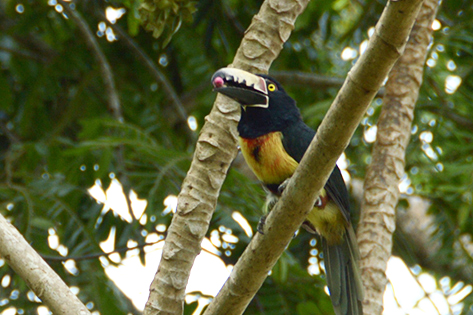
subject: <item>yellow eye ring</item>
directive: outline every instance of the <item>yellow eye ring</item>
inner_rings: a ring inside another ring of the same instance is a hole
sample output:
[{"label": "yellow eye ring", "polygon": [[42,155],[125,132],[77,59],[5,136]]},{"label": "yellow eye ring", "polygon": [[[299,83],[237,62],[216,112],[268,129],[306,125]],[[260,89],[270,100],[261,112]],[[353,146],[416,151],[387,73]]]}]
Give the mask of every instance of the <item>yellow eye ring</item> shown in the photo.
[{"label": "yellow eye ring", "polygon": [[272,92],[276,90],[276,86],[273,84],[269,84],[267,87],[270,92]]}]

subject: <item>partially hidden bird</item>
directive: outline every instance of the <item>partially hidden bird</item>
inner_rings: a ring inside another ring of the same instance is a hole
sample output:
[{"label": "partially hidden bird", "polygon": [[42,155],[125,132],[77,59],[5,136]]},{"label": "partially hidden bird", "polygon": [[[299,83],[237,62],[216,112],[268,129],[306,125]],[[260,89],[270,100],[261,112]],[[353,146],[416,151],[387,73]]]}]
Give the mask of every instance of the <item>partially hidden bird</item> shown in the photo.
[{"label": "partially hidden bird", "polygon": [[[246,162],[274,200],[280,197],[284,185],[294,172],[315,135],[315,131],[305,124],[294,99],[290,97],[276,80],[267,75],[255,74],[235,68],[222,68],[214,73],[211,80],[215,91],[233,99],[241,105],[241,116],[237,129],[239,133],[239,145]],[[319,234],[322,246],[326,278],[335,315],[361,315],[364,292],[359,269],[360,254],[350,216],[350,208],[348,191],[339,168],[335,166],[312,210],[308,214],[303,226],[309,232]]]}]

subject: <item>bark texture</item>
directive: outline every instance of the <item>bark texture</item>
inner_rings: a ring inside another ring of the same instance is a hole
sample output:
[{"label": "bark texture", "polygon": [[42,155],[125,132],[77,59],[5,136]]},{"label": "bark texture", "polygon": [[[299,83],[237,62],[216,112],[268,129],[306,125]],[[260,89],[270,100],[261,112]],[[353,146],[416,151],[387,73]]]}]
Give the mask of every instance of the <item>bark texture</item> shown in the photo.
[{"label": "bark texture", "polygon": [[[182,314],[185,291],[191,269],[196,256],[201,252],[201,243],[208,229],[211,218],[216,206],[218,196],[229,167],[237,153],[237,134],[236,127],[240,117],[240,106],[229,98],[219,95],[209,115],[205,118],[205,122],[198,140],[193,160],[178,197],[178,206],[168,231],[159,268],[150,288],[150,295],[144,311],[144,315],[157,314]],[[269,0],[264,2],[259,12],[253,19],[236,54],[232,66],[248,71],[266,74],[271,64],[281,51],[284,43],[292,32],[296,18],[306,7],[308,0]]]},{"label": "bark texture", "polygon": [[19,276],[24,279],[28,286],[35,292],[36,296],[42,300],[54,314],[61,315],[90,315],[90,313],[84,305],[62,280],[28,243],[14,226],[13,226],[0,214],[0,255]]},{"label": "bark texture", "polygon": [[[410,266],[417,264],[424,269],[431,271],[437,274],[449,274],[453,281],[462,281],[466,283],[473,283],[473,266],[470,262],[473,255],[473,242],[465,235],[460,235],[458,241],[454,243],[455,253],[455,259],[447,261],[439,259],[438,254],[442,246],[441,240],[435,236],[436,225],[435,216],[428,211],[433,201],[417,195],[407,196],[400,195],[400,200],[405,199],[408,204],[408,208],[400,207],[396,207],[396,233],[400,234],[402,241],[402,246],[408,246],[409,256],[404,256],[402,252],[403,248],[396,254],[404,259],[406,264]],[[353,177],[350,183],[351,188],[350,192],[352,197],[361,205],[363,201],[363,180]]]},{"label": "bark texture", "polygon": [[392,245],[392,236],[395,229],[395,209],[399,196],[398,184],[404,172],[405,160],[405,151],[410,138],[414,107],[422,81],[423,71],[426,56],[432,35],[431,25],[435,17],[438,5],[438,0],[425,0],[412,31],[404,52],[391,71],[386,86],[383,104],[378,123],[377,139],[373,147],[372,164],[368,167],[364,185],[364,197],[360,222],[358,229],[358,238],[361,255],[361,268],[363,281],[365,288],[364,314],[380,315],[383,308],[382,304],[384,291],[387,281],[385,273],[387,261],[391,255]]},{"label": "bark texture", "polygon": [[262,284],[268,273],[291,240],[295,231],[301,224],[310,210],[335,165],[336,161],[345,148],[374,96],[397,59],[401,55],[422,0],[389,2],[378,24],[365,53],[354,66],[326,116],[309,148],[279,201],[268,215],[264,228],[264,235],[256,234],[234,267],[229,279],[204,314],[209,315],[218,315],[241,314]]}]

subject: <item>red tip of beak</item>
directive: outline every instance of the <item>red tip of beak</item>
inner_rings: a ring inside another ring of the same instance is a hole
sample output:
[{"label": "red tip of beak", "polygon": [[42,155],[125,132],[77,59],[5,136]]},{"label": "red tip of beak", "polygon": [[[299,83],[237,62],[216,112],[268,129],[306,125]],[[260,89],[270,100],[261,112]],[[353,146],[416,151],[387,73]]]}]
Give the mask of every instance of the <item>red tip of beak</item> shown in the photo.
[{"label": "red tip of beak", "polygon": [[220,77],[216,77],[213,82],[213,84],[215,88],[219,88],[223,86],[224,84],[224,80]]}]

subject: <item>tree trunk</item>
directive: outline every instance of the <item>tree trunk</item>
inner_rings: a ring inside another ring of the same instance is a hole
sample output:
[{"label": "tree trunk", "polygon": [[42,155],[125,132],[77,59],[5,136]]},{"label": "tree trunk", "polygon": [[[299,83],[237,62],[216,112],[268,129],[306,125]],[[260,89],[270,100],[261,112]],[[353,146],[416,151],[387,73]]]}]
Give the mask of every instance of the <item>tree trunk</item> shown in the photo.
[{"label": "tree trunk", "polygon": [[368,168],[364,186],[364,197],[360,223],[358,229],[358,238],[361,255],[361,268],[363,281],[365,288],[364,314],[377,315],[381,314],[383,308],[382,304],[384,291],[387,281],[385,273],[387,261],[391,255],[392,245],[392,235],[395,229],[395,209],[399,196],[398,184],[404,172],[404,164],[405,150],[410,138],[414,107],[422,81],[423,69],[432,31],[431,26],[436,14],[438,4],[438,0],[426,0],[420,11],[403,54],[390,73],[383,100],[383,105],[378,122],[377,139],[373,147],[372,162]]}]

